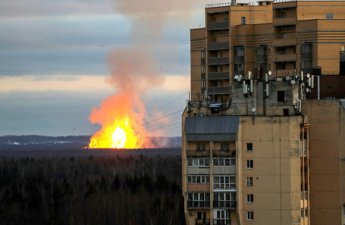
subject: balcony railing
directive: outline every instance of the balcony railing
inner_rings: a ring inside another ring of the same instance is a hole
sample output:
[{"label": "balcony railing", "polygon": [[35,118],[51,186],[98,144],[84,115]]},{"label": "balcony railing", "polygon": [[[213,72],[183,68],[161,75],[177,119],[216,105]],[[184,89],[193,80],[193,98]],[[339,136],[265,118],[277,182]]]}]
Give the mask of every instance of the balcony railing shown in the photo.
[{"label": "balcony railing", "polygon": [[207,28],[207,29],[211,31],[214,30],[225,30],[229,29],[229,22],[227,21],[222,21],[220,22],[212,22],[208,23]]},{"label": "balcony railing", "polygon": [[209,157],[210,155],[210,151],[208,150],[201,151],[193,150],[188,150],[186,151],[187,155],[188,158],[197,157]]},{"label": "balcony railing", "polygon": [[196,219],[195,225],[210,225],[210,220],[208,219]]},{"label": "balcony railing", "polygon": [[192,208],[210,208],[210,201],[188,201],[187,203],[187,207],[191,209]]},{"label": "balcony railing", "polygon": [[280,17],[274,19],[274,25],[277,26],[293,25],[296,24],[296,17],[291,17],[279,18]]},{"label": "balcony railing", "polygon": [[209,42],[208,45],[208,50],[225,50],[229,49],[229,42]]},{"label": "balcony railing", "polygon": [[229,72],[209,72],[208,75],[208,80],[229,80],[230,78]]},{"label": "balcony railing", "polygon": [[208,94],[212,95],[219,94],[230,94],[230,87],[209,87],[208,90]]},{"label": "balcony railing", "polygon": [[279,70],[279,68],[276,73],[276,75],[277,77],[288,76],[288,75],[291,76],[295,74],[295,70],[293,69],[283,69]]},{"label": "balcony railing", "polygon": [[214,157],[220,157],[224,156],[231,157],[235,157],[236,155],[236,154],[235,150],[226,150],[228,151],[222,150],[213,150],[213,152],[212,152]]},{"label": "balcony railing", "polygon": [[286,39],[276,39],[273,41],[273,45],[276,46],[295,46],[296,44],[296,39],[292,38],[288,38]]},{"label": "balcony railing", "polygon": [[229,63],[229,57],[209,57],[208,60],[208,65],[228,65]]},{"label": "balcony railing", "polygon": [[236,201],[213,201],[213,207],[216,208],[221,208],[236,209]]},{"label": "balcony railing", "polygon": [[296,55],[295,53],[292,53],[288,54],[280,54],[276,55],[276,57],[275,61],[278,62],[289,62],[296,61]]},{"label": "balcony railing", "polygon": [[213,222],[214,225],[231,225],[231,223],[230,219],[214,219]]}]

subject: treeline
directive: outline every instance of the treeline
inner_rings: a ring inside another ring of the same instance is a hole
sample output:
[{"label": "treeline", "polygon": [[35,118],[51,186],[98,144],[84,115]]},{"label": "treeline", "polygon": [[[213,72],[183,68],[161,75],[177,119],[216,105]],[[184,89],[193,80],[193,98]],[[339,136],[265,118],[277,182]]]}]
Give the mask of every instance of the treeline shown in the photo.
[{"label": "treeline", "polygon": [[0,220],[2,225],[15,225],[19,224],[32,225],[136,225],[173,225],[184,224],[183,207],[180,184],[181,165],[179,156],[156,156],[152,157],[139,155],[141,156],[85,157],[53,158],[23,158],[17,159],[3,158],[0,162]]}]

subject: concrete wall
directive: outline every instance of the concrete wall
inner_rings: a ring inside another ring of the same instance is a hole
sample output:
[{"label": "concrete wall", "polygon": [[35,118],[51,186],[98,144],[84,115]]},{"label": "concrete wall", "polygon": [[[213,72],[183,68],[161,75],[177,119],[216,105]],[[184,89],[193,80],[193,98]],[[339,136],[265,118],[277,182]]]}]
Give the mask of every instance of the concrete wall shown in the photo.
[{"label": "concrete wall", "polygon": [[[302,122],[302,116],[290,117],[261,117],[241,117],[240,127],[240,131],[238,135],[238,143],[239,147],[238,152],[238,175],[239,179],[238,196],[238,211],[240,220],[240,224],[262,224],[283,225],[297,223],[300,218],[300,159],[298,150],[300,135],[300,125]],[[254,177],[254,183],[252,187],[246,187],[246,177]],[[249,210],[254,212],[254,220],[250,221],[246,219],[246,214]],[[254,160],[254,169],[248,169],[246,167],[247,160]],[[254,203],[248,203],[246,201],[247,194],[254,194]],[[246,143],[253,143],[253,151],[247,151]]]},{"label": "concrete wall", "polygon": [[339,100],[324,100],[318,101],[314,100],[310,100],[303,103],[303,111],[307,116],[310,123],[310,201],[311,225],[327,225],[331,224],[338,225],[342,225],[342,208],[345,201],[345,163],[344,159],[345,153],[345,112],[344,107],[340,104]]}]

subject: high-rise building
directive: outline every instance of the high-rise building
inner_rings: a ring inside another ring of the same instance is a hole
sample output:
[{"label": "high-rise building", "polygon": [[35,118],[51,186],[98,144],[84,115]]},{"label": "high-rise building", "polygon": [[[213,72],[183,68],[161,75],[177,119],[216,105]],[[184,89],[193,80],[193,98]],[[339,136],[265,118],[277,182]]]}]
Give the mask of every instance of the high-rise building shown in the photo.
[{"label": "high-rise building", "polygon": [[205,11],[205,28],[191,29],[191,92],[190,99],[183,114],[182,173],[183,194],[185,199],[185,216],[188,225],[248,224],[297,225],[345,225],[345,101],[340,100],[345,97],[345,37],[345,1],[270,1],[266,0],[254,5],[233,2],[226,4],[207,5]]}]

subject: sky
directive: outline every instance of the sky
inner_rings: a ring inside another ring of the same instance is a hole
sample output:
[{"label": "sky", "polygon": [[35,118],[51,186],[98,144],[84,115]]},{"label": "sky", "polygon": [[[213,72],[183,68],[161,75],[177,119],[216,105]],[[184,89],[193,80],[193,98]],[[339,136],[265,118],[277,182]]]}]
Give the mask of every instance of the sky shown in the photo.
[{"label": "sky", "polygon": [[[162,78],[162,82],[141,93],[146,108],[145,121],[153,129],[162,129],[165,136],[181,136],[181,115],[187,101],[190,87],[189,29],[204,26],[204,7],[206,3],[215,3],[215,1],[193,0],[158,1],[148,0],[59,0],[55,1],[39,0],[1,0],[0,15],[0,135],[90,135],[100,127],[90,123],[89,118],[92,109],[99,106],[103,99],[116,92],[116,88],[109,84],[108,80],[112,63],[109,59],[114,52],[123,51],[136,52],[132,49],[139,49],[153,59],[154,68]],[[168,121],[162,126],[156,126],[150,121],[156,121],[164,118]]]}]

